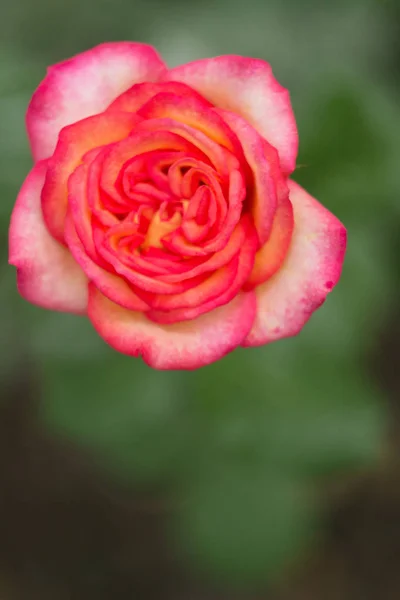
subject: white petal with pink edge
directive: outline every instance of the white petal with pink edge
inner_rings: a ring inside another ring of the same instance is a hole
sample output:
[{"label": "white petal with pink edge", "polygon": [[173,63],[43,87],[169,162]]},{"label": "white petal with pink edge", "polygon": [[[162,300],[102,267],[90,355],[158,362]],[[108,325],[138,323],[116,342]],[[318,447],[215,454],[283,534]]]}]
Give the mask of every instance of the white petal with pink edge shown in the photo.
[{"label": "white petal with pink edge", "polygon": [[286,258],[278,272],[269,280],[255,289],[257,301],[257,315],[253,326],[243,345],[248,346],[255,346],[298,334],[311,315],[324,301],[327,295],[337,283],[340,277],[346,248],[346,230],[339,220],[295,182],[289,181],[290,197],[294,212],[294,229],[291,244]]},{"label": "white petal with pink edge", "polygon": [[166,67],[154,48],[145,44],[129,42],[115,42],[102,44],[65,61],[50,67],[46,76],[34,94],[28,108],[26,119],[28,132],[33,155],[35,160],[47,158],[54,152],[59,132],[65,126],[103,111],[122,93],[129,89],[132,85],[145,81],[153,82],[158,80],[166,70]]},{"label": "white petal with pink edge", "polygon": [[127,310],[107,299],[94,286],[90,284],[88,314],[95,328],[108,344],[120,352],[133,356],[142,356],[145,362],[151,367],[162,370],[169,369],[192,370],[211,363],[219,359],[240,345],[250,330],[255,314],[255,292],[242,293],[229,303],[193,320],[171,325],[159,325],[147,319],[144,314]]},{"label": "white petal with pink edge", "polygon": [[199,60],[177,67],[167,72],[165,80],[180,81],[192,87],[219,108],[227,109],[242,116],[278,151],[282,168],[288,174],[295,169],[298,146],[298,133],[288,91],[279,84],[273,74],[269,64],[261,60],[231,55]]},{"label": "white petal with pink edge", "polygon": [[49,309],[75,313],[85,313],[87,308],[88,294],[87,279],[82,270],[75,261],[69,251],[52,238],[47,230],[43,220],[40,196],[45,176],[48,161],[41,161],[36,164],[26,179],[18,196],[11,219],[9,234],[9,263],[17,267],[17,282],[19,291],[24,298],[33,303]]}]

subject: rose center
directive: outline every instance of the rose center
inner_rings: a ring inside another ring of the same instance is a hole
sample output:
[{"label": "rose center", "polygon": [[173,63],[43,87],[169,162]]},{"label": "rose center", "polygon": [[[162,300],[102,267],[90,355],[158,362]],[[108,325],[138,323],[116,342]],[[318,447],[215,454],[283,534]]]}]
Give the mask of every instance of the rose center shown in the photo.
[{"label": "rose center", "polygon": [[158,210],[154,214],[150,222],[144,242],[140,245],[143,250],[150,247],[163,248],[162,238],[177,229],[181,225],[183,209],[182,203],[172,202],[163,202]]},{"label": "rose center", "polygon": [[123,220],[137,227],[136,246],[137,251],[146,250],[150,248],[164,248],[163,239],[177,231],[181,232],[190,243],[196,243],[205,238],[216,220],[218,211],[215,193],[219,185],[218,175],[207,165],[195,159],[186,157],[179,152],[166,152],[159,155],[148,154],[136,157],[124,166],[119,176],[119,188],[124,198],[124,204],[130,209]]}]

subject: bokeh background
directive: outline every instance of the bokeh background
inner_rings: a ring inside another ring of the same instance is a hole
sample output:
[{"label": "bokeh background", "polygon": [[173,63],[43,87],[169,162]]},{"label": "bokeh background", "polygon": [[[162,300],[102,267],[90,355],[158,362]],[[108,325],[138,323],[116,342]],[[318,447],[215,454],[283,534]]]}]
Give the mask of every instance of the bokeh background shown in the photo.
[{"label": "bokeh background", "polygon": [[[262,600],[392,600],[400,598],[400,437],[400,277],[400,4],[395,0],[91,0],[52,1],[48,0],[2,0],[0,30],[0,230],[2,255],[0,289],[0,596],[2,600]],[[290,90],[300,132],[301,147],[295,178],[344,222],[348,229],[348,251],[341,282],[299,336],[263,348],[239,350],[218,363],[195,372],[154,372],[140,361],[119,355],[107,347],[83,318],[48,312],[29,305],[17,295],[14,268],[7,266],[7,228],[16,193],[31,165],[23,118],[31,93],[45,74],[45,67],[104,41],[128,39],[154,44],[171,65],[228,52],[268,59],[278,79]]]}]

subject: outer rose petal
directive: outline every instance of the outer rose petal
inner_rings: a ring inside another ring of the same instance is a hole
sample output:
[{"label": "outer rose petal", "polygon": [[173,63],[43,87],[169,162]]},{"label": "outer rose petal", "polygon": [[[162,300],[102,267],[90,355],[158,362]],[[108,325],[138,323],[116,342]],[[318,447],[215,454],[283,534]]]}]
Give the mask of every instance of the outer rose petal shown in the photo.
[{"label": "outer rose petal", "polygon": [[324,301],[327,295],[339,280],[346,248],[346,230],[339,220],[295,182],[289,181],[290,197],[293,206],[295,223],[291,244],[286,258],[281,268],[270,280],[256,288],[257,306],[257,316],[251,331],[244,342],[243,346],[255,346],[286,337],[298,334],[311,315]]},{"label": "outer rose petal", "polygon": [[144,44],[127,42],[116,42],[103,44],[51,67],[33,96],[28,109],[26,120],[33,156],[36,161],[51,156],[55,148],[59,132],[65,126],[105,110],[112,101],[134,84],[144,81],[157,81],[166,70],[166,67],[157,53],[152,47]]},{"label": "outer rose petal", "polygon": [[280,85],[274,77],[270,65],[264,61],[260,60],[231,55],[195,61],[175,68],[167,72],[164,76],[165,80],[181,81],[192,87],[218,107],[230,110],[242,116],[273,146],[277,149],[283,170],[287,173],[291,173],[295,168],[298,145],[298,133],[288,91]]},{"label": "outer rose petal", "polygon": [[240,344],[249,332],[255,313],[255,292],[241,293],[230,303],[193,320],[172,325],[162,326],[149,321],[143,314],[129,311],[108,300],[94,286],[89,285],[89,317],[99,334],[113,347],[120,352],[134,356],[142,355],[145,362],[152,367],[159,369],[194,369],[211,363],[221,358]]},{"label": "outer rose petal", "polygon": [[87,303],[87,278],[74,260],[69,251],[52,238],[47,230],[42,217],[40,195],[44,180],[47,167],[47,161],[41,161],[35,165],[25,181],[18,196],[11,220],[9,235],[9,263],[17,266],[17,279],[19,292],[29,301],[49,309],[78,313],[86,313]]}]

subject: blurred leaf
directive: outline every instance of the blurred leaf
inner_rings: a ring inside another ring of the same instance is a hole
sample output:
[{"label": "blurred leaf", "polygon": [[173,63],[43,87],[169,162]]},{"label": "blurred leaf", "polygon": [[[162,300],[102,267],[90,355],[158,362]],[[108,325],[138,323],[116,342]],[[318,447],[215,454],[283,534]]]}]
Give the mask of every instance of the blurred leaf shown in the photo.
[{"label": "blurred leaf", "polygon": [[[331,94],[325,90],[323,96],[314,99],[313,121],[315,126],[302,139],[303,148],[302,153],[304,162],[308,164],[311,158],[319,175],[325,177],[329,177],[339,169],[353,170],[355,165],[368,163],[372,166],[382,158],[381,153],[384,142],[383,136],[379,136],[373,124],[369,121],[366,111],[364,98],[353,89],[339,84],[332,87]],[[302,176],[306,177],[309,172],[305,171]]]},{"label": "blurred leaf", "polygon": [[264,433],[258,440],[261,452],[265,453],[265,459],[279,464],[297,474],[301,472],[311,475],[324,475],[335,470],[355,470],[367,467],[378,459],[386,433],[383,407],[378,401],[380,396],[371,388],[371,382],[364,381],[353,373],[346,373],[345,367],[341,366],[339,379],[335,368],[321,376],[323,366],[316,362],[314,375],[309,381],[298,376],[295,378],[297,391],[289,401],[283,399],[281,410],[268,415],[268,424]]},{"label": "blurred leaf", "polygon": [[179,465],[180,458],[190,445],[190,434],[185,425],[186,416],[177,376],[173,373],[153,371],[140,361],[119,355],[109,349],[104,360],[80,362],[70,362],[46,361],[43,371],[42,414],[48,427],[59,434],[69,436],[88,448],[108,467],[115,476],[159,484],[166,479],[173,477]]},{"label": "blurred leaf", "polygon": [[265,469],[279,469],[298,474],[316,475],[340,468],[354,469],[361,468],[377,458],[385,434],[383,408],[379,401],[379,395],[369,381],[342,363],[336,362],[330,365],[323,353],[310,349],[305,354],[303,342],[299,339],[281,342],[263,349],[238,351],[218,364],[208,367],[208,376],[199,376],[192,393],[196,401],[194,408],[197,412],[193,420],[202,431],[197,457],[199,468],[206,468],[217,458],[233,460],[240,464],[256,464]]},{"label": "blurred leaf", "polygon": [[183,548],[190,553],[200,571],[223,580],[230,587],[254,585],[279,575],[283,566],[296,559],[309,543],[313,533],[314,506],[309,495],[294,481],[275,471],[250,468],[240,468],[227,464],[219,464],[210,468],[203,478],[187,492],[178,522],[179,539]]},{"label": "blurred leaf", "polygon": [[374,84],[368,80],[363,82],[346,77],[341,80],[331,81],[329,89],[315,87],[313,98],[298,125],[300,134],[300,151],[297,163],[307,167],[295,169],[294,178],[340,218],[346,224],[349,219],[369,226],[377,216],[384,222],[385,217],[390,218],[386,211],[399,210],[393,193],[399,189],[400,179],[396,166],[400,158],[400,149],[397,142],[400,132],[395,102],[381,94],[377,94]]}]

